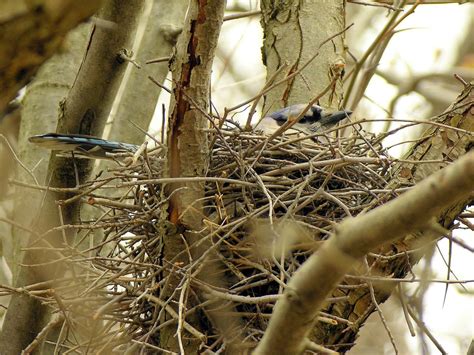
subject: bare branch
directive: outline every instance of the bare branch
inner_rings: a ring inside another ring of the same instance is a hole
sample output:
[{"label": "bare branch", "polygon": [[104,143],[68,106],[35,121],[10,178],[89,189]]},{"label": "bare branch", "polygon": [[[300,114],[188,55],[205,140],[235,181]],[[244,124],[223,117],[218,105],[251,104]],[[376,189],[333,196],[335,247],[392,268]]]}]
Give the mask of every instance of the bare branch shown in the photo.
[{"label": "bare branch", "polygon": [[294,275],[285,291],[285,297],[278,301],[275,307],[272,318],[261,342],[254,354],[269,354],[273,353],[298,354],[304,350],[304,341],[324,300],[349,269],[357,263],[361,257],[377,246],[399,239],[407,234],[424,228],[430,220],[445,208],[463,198],[474,189],[474,152],[470,152],[448,167],[434,174],[406,193],[382,206],[362,215],[344,221],[336,230],[333,236],[312,256],[304,264]]}]

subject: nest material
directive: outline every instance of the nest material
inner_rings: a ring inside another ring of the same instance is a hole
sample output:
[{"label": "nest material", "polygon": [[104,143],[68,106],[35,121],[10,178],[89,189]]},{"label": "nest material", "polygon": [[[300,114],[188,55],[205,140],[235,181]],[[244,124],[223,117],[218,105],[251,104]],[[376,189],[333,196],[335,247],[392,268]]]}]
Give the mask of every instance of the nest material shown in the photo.
[{"label": "nest material", "polygon": [[[250,343],[257,343],[265,329],[275,302],[293,273],[331,232],[334,226],[347,216],[354,216],[396,196],[397,192],[387,188],[391,172],[391,161],[376,137],[325,138],[323,143],[301,136],[290,135],[279,137],[271,141],[261,135],[223,131],[215,140],[210,159],[209,178],[205,185],[205,233],[212,242],[219,264],[219,277],[225,280],[227,290],[197,284],[198,288],[207,290],[201,293],[185,292],[195,300],[180,305],[181,321],[178,325],[175,301],[187,282],[193,283],[193,274],[203,260],[185,265],[171,265],[163,260],[163,240],[176,232],[166,220],[167,199],[161,182],[164,151],[160,148],[142,155],[134,165],[111,169],[121,195],[117,198],[104,197],[100,189],[91,191],[87,201],[97,207],[110,207],[106,215],[93,223],[81,226],[86,232],[93,228],[104,230],[104,239],[91,249],[93,256],[73,260],[92,272],[86,276],[83,283],[91,285],[81,295],[85,301],[80,303],[80,312],[108,321],[103,331],[95,336],[92,343],[98,348],[105,345],[113,347],[130,340],[157,346],[160,332],[164,326],[173,324],[188,337],[200,337],[205,346],[215,350],[224,345],[218,331],[205,337],[187,319],[197,314],[200,321],[206,322],[207,312],[199,308],[199,302],[207,302],[206,293],[233,303],[233,310],[223,316],[241,318],[240,335]],[[172,294],[161,294],[170,277],[178,277],[178,285]],[[332,324],[345,321],[326,315],[319,320]],[[345,302],[344,296],[328,302]],[[169,321],[163,324],[164,314]],[[206,328],[212,330],[209,321]]]}]

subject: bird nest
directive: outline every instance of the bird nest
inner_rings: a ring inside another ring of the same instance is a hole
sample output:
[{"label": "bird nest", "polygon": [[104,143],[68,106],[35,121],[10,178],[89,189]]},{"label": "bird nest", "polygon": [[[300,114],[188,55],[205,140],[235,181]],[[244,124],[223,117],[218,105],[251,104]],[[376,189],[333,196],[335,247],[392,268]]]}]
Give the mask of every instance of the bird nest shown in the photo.
[{"label": "bird nest", "polygon": [[[103,330],[94,336],[94,345],[115,347],[132,340],[138,346],[157,350],[159,335],[167,326],[186,339],[198,338],[205,347],[215,351],[224,345],[219,326],[210,326],[208,309],[222,308],[221,317],[239,319],[237,334],[249,344],[256,344],[263,334],[275,303],[291,276],[331,233],[333,229],[342,219],[362,213],[396,196],[398,192],[387,188],[393,164],[377,137],[369,135],[338,138],[325,136],[316,140],[302,135],[285,135],[271,139],[257,134],[223,131],[218,135],[210,134],[209,140],[212,144],[209,169],[205,182],[203,229],[200,234],[209,240],[213,265],[218,265],[219,287],[195,275],[208,258],[201,258],[187,263],[171,262],[162,255],[169,235],[181,235],[167,220],[168,201],[165,189],[170,180],[163,177],[165,150],[162,146],[142,153],[131,165],[110,168],[111,175],[95,182],[88,192],[86,201],[105,212],[99,219],[79,226],[83,233],[90,233],[91,229],[103,231],[103,238],[73,263],[81,263],[88,273],[83,283],[87,286],[81,295],[80,314],[93,314],[93,319],[105,320]],[[318,321],[330,324],[351,323],[323,311]],[[343,293],[328,300],[329,305],[347,300]],[[119,192],[116,197],[110,197],[110,187]],[[201,334],[202,325],[210,332]]]}]

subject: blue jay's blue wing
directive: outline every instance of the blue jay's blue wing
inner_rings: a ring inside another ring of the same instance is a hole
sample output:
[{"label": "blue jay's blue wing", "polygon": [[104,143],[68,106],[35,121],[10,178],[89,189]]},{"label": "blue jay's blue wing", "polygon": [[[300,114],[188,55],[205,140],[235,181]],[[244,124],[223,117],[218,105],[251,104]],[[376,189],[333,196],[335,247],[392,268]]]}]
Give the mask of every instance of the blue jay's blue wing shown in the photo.
[{"label": "blue jay's blue wing", "polygon": [[[314,133],[320,130],[326,130],[331,128],[340,121],[345,118],[349,117],[352,112],[347,110],[337,111],[336,112],[324,109],[317,105],[313,105],[296,124],[292,125],[292,129],[298,131],[308,134]],[[284,108],[268,115],[261,119],[259,123],[257,124],[256,129],[261,129],[264,133],[271,134],[284,124],[286,121],[297,118],[305,108],[307,104],[296,104]]]},{"label": "blue jay's blue wing", "polygon": [[[297,105],[292,105],[281,109],[272,113],[267,116],[272,118],[276,121],[281,125],[283,125],[288,119],[295,118],[300,115],[302,111],[306,106],[305,104],[295,104]],[[309,109],[306,113],[304,117],[301,118],[301,120],[305,120],[306,117],[309,117],[313,114],[311,109]]]},{"label": "blue jay's blue wing", "polygon": [[48,133],[41,135],[36,135],[29,138],[30,142],[42,147],[64,153],[73,152],[80,157],[90,158],[107,159],[112,158],[113,154],[128,152],[135,152],[138,148],[138,146],[132,144],[110,141],[92,136],[71,134],[66,134]]}]

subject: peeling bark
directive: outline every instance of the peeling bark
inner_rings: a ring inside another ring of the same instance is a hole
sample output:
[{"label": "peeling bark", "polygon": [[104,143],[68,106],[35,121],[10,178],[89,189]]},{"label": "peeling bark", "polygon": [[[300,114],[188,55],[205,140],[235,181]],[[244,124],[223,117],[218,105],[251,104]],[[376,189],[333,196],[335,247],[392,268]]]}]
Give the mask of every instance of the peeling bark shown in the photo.
[{"label": "peeling bark", "polygon": [[[173,59],[171,66],[174,84],[168,133],[168,173],[170,177],[206,176],[209,159],[209,146],[205,129],[209,125],[205,114],[209,106],[209,94],[212,64],[219,34],[223,20],[225,1],[218,0],[206,1],[192,0],[190,6],[184,30],[178,41],[176,55]],[[204,181],[184,184],[171,184],[168,192],[171,196],[169,208],[169,221],[178,228],[177,233],[164,237],[164,258],[170,263],[177,263],[184,265],[189,263],[187,248],[191,245],[190,252],[194,258],[198,258],[207,244],[196,247],[192,246],[201,239],[203,211]],[[175,334],[177,329],[173,326],[164,328],[160,335],[160,346],[178,352],[182,344],[186,347],[186,353],[196,353],[202,340],[186,336],[181,345]],[[167,288],[161,295],[171,295],[178,285],[179,278],[172,278]],[[213,273],[206,268],[199,274],[211,278]],[[199,324],[198,316],[194,316],[190,321],[194,324]],[[225,334],[227,325],[220,323],[219,328]],[[184,236],[178,231],[183,229],[187,230]],[[188,308],[191,301],[187,300]]]}]

